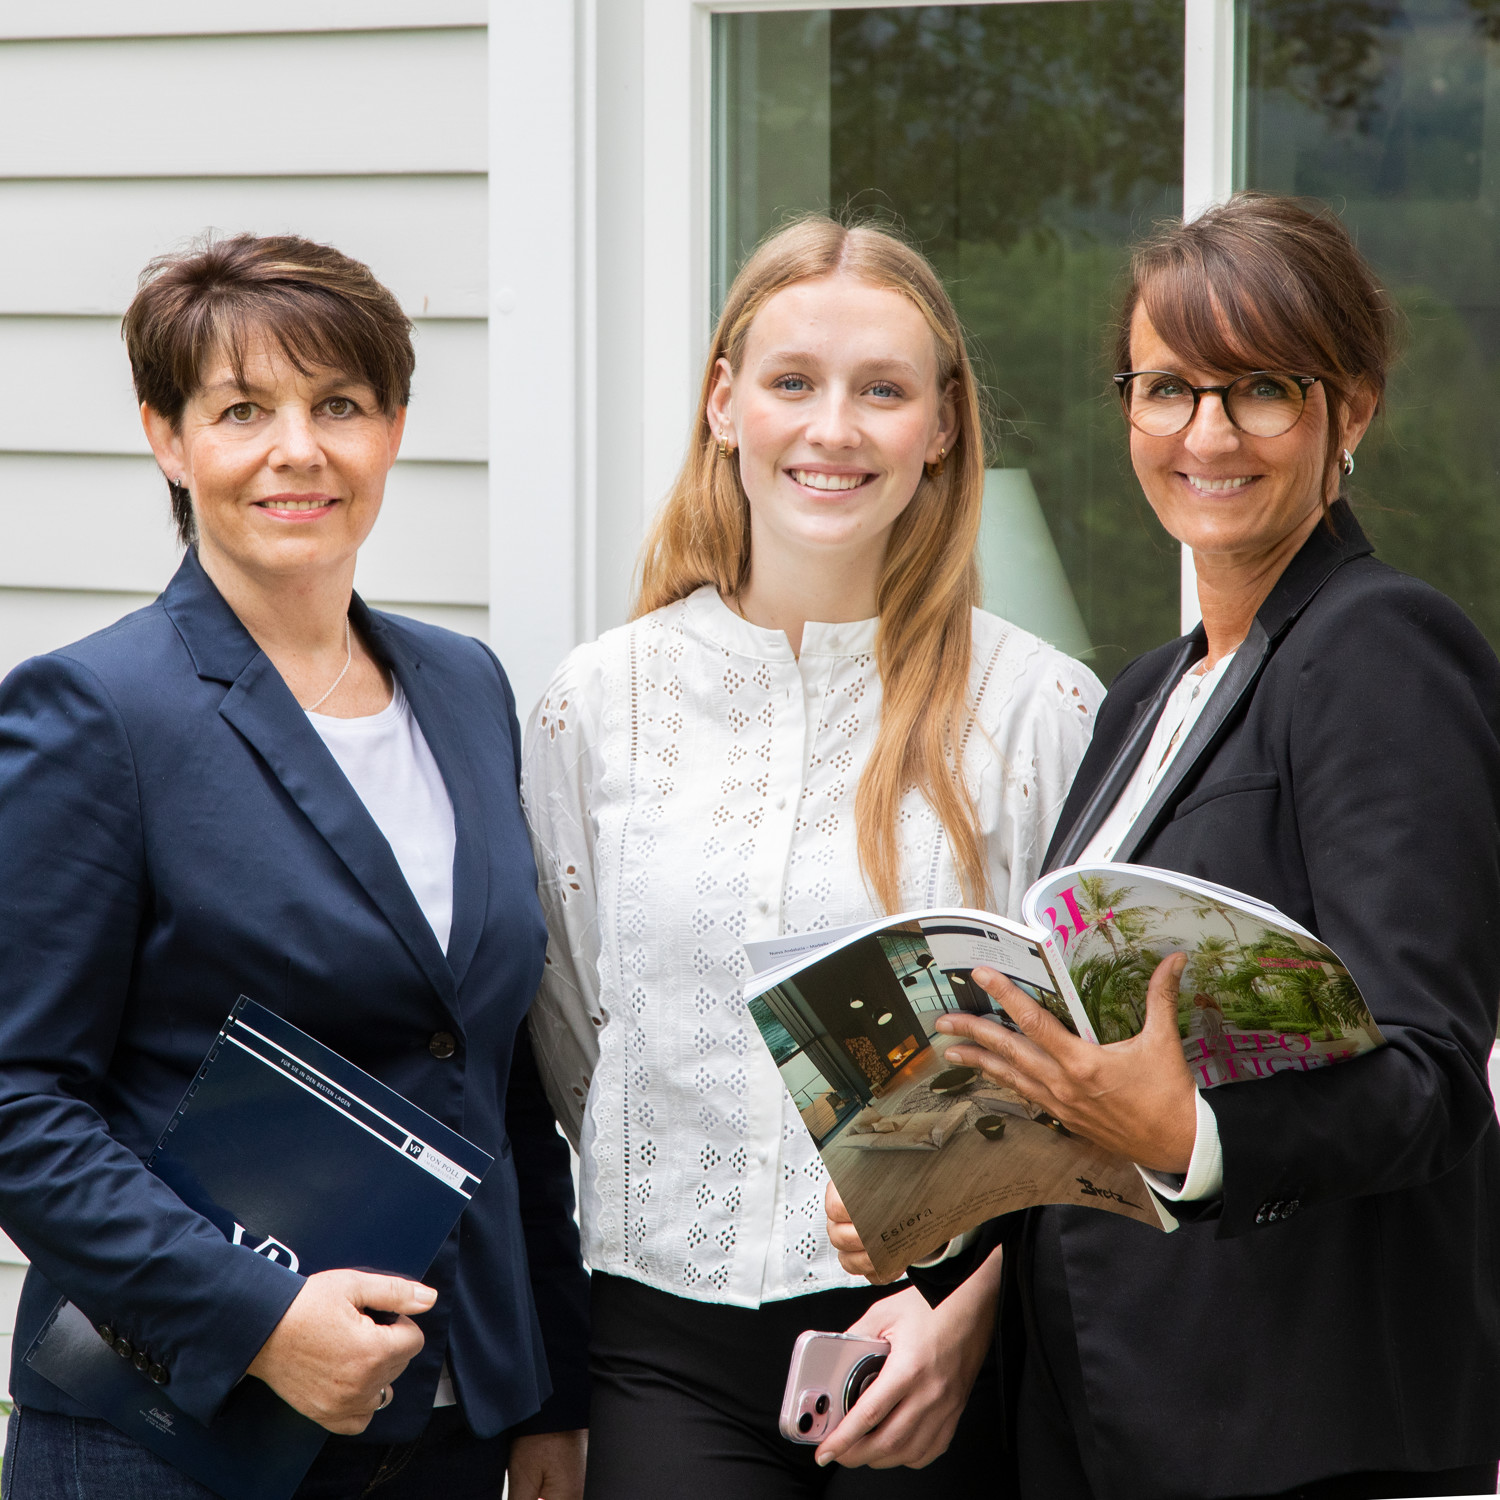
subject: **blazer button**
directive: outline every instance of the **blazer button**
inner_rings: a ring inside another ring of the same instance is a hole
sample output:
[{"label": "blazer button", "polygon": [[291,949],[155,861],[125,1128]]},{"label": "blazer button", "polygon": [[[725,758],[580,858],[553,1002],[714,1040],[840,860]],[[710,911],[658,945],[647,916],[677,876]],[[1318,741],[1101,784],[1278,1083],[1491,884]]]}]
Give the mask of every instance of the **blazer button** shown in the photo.
[{"label": "blazer button", "polygon": [[151,1381],[159,1386],[165,1385],[169,1379],[169,1373],[166,1367],[158,1362],[150,1365],[146,1373]]},{"label": "blazer button", "polygon": [[132,1360],[135,1368],[143,1373],[147,1373],[152,1363],[146,1350],[137,1349]]},{"label": "blazer button", "polygon": [[134,1348],[130,1341],[122,1335],[116,1339],[113,1346],[116,1353],[126,1360],[133,1360]]},{"label": "blazer button", "polygon": [[455,1053],[457,1046],[456,1038],[450,1033],[441,1031],[433,1034],[428,1043],[428,1049],[433,1057],[440,1060],[450,1059]]},{"label": "blazer button", "polygon": [[97,1326],[97,1331],[104,1343],[112,1348],[116,1337],[116,1333],[112,1326],[106,1322]]}]

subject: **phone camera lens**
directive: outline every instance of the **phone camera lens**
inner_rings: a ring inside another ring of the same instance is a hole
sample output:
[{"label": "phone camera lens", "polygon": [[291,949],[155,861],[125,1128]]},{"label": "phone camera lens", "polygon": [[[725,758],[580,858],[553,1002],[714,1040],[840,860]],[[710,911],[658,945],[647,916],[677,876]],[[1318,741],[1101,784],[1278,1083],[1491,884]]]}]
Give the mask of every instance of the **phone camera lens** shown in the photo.
[{"label": "phone camera lens", "polygon": [[819,1416],[825,1415],[829,1407],[829,1399],[827,1395],[823,1394],[818,1397],[815,1404],[815,1410]]},{"label": "phone camera lens", "polygon": [[851,1372],[846,1388],[844,1405],[846,1411],[852,1408],[877,1377],[886,1362],[887,1355],[871,1355],[860,1361]]},{"label": "phone camera lens", "polygon": [[810,1431],[813,1424],[813,1415],[809,1412],[803,1412],[798,1419],[798,1429],[803,1435]]}]

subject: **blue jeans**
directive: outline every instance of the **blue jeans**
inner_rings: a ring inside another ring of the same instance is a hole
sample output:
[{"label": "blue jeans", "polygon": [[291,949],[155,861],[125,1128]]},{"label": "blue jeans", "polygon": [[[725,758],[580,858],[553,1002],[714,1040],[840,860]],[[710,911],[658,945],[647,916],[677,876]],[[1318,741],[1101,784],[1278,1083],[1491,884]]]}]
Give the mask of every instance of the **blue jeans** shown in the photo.
[{"label": "blue jeans", "polygon": [[[73,1418],[18,1406],[9,1421],[0,1500],[217,1500],[213,1493],[101,1420]],[[439,1409],[420,1438],[410,1444],[387,1445],[362,1443],[347,1438],[331,1437],[295,1496],[295,1500],[434,1500],[498,1500],[508,1459],[509,1438],[477,1439],[468,1429],[456,1406]]]}]

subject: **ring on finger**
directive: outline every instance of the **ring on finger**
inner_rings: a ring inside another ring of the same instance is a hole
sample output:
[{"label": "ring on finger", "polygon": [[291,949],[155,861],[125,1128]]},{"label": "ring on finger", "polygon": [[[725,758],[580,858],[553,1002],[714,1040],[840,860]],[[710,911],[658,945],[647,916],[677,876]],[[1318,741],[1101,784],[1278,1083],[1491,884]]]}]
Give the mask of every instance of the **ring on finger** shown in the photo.
[{"label": "ring on finger", "polygon": [[377,1405],[375,1409],[377,1412],[385,1409],[390,1403],[393,1398],[393,1393],[390,1386],[386,1385],[381,1387]]}]

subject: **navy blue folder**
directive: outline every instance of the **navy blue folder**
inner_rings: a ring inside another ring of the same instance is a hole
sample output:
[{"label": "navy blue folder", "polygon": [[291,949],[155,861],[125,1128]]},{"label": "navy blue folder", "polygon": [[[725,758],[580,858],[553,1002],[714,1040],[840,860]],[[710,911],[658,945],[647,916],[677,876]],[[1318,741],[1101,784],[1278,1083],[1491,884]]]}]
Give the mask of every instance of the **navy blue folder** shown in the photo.
[{"label": "navy blue folder", "polygon": [[[230,1239],[306,1274],[349,1266],[421,1280],[493,1158],[363,1071],[246,997],[238,1001],[146,1165]],[[325,1430],[293,1410],[256,1378],[243,1379],[207,1427],[177,1409],[164,1389],[115,1351],[82,1311],[64,1300],[25,1356],[31,1368],[129,1436],[228,1500],[288,1500],[328,1436]]]}]

